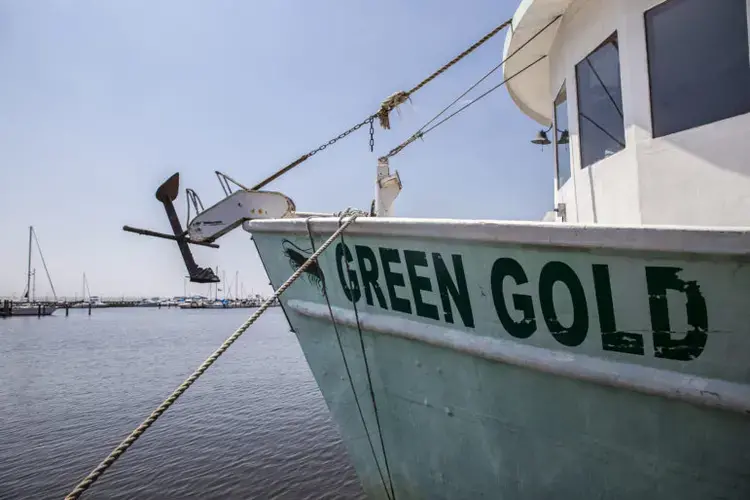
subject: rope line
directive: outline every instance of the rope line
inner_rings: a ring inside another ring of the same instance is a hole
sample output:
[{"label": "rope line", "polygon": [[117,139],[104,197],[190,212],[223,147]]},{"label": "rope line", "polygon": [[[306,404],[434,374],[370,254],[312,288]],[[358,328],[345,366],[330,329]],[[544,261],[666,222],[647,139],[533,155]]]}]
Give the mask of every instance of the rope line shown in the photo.
[{"label": "rope line", "polygon": [[352,216],[339,227],[280,287],[276,290],[272,296],[263,303],[253,315],[249,318],[213,353],[158,407],[93,470],[66,496],[64,500],[73,500],[77,499],[128,450],[133,443],[150,428],[153,424],[228,348],[270,307],[272,303],[286,291],[318,257],[325,250],[343,233],[346,228],[356,220],[356,216]]},{"label": "rope line", "polygon": [[532,67],[547,57],[546,55],[542,55],[519,71],[505,79],[501,82],[488,90],[473,100],[446,117],[425,130],[419,130],[405,141],[391,150],[388,154],[380,158],[380,160],[385,160],[394,156],[402,151],[406,147],[418,139],[422,139],[425,135],[446,122],[488,95],[506,84],[514,78]]},{"label": "rope line", "polygon": [[409,91],[400,91],[393,94],[383,101],[377,114],[381,127],[385,129],[390,129],[390,112],[405,102],[410,99],[411,95],[415,93],[461,60],[486,42],[506,27],[512,23],[512,18],[499,25],[457,56],[419,83]]},{"label": "rope line", "polygon": [[[386,469],[390,485],[390,493],[385,483],[385,478],[372,441],[368,427],[365,420],[363,410],[357,394],[348,361],[347,360],[341,339],[341,335],[339,331],[337,322],[335,318],[327,291],[327,287],[324,281],[323,290],[327,306],[334,330],[348,380],[355,402],[367,439],[386,496],[390,500],[395,500],[392,483],[388,469],[386,459]],[[306,218],[306,224],[311,247],[315,251],[315,245],[312,233],[310,222],[313,217]],[[378,427],[379,434],[382,430]],[[385,450],[383,449],[384,458],[385,456]],[[341,217],[346,216],[342,213]]]},{"label": "rope line", "polygon": [[[390,112],[399,105],[404,103],[414,94],[486,42],[512,23],[512,18],[499,25],[476,42],[408,91],[400,91],[393,94],[383,101],[378,111],[344,132],[315,149],[301,156],[297,159],[279,170],[251,188],[251,190],[258,190],[299,165],[314,155],[352,133],[377,118],[382,128],[390,130]],[[373,146],[371,129],[371,136],[370,145],[371,151]]]},{"label": "rope line", "polygon": [[421,82],[406,93],[410,95],[416,92],[461,60],[494,36],[499,32],[512,23],[512,18],[502,23],[475,43]]},{"label": "rope line", "polygon": [[460,100],[495,72],[502,67],[505,63],[539,36],[558,20],[563,16],[559,15],[553,19],[539,31],[505,57],[499,64],[495,66],[481,78],[455,99],[435,116],[421,127],[418,132],[420,132],[426,128]]},{"label": "rope line", "polygon": [[[355,316],[360,343],[364,361],[366,374],[376,422],[378,429],[381,447],[392,496],[393,500],[396,499],[391,473],[389,467],[385,445],[374,392],[367,357],[363,340],[363,334],[357,308],[356,301],[350,292],[350,298]],[[348,260],[345,258],[344,260],[346,264],[347,274],[350,278],[349,282],[350,290],[352,289],[351,271]],[[343,231],[341,234],[341,243],[346,247]],[[339,218],[339,224],[341,227],[343,216]]]}]

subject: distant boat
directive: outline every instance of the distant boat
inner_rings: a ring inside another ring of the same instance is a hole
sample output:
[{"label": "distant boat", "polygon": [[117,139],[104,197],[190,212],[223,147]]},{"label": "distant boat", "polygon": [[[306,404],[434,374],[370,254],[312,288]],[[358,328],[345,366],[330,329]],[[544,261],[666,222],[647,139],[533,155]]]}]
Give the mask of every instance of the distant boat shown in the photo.
[{"label": "distant boat", "polygon": [[11,307],[0,309],[0,317],[19,316],[48,316],[55,312],[58,308],[57,306],[44,304],[24,303],[14,303]]},{"label": "distant boat", "polygon": [[150,298],[144,299],[137,303],[136,306],[139,307],[158,307],[161,302],[161,299],[157,297],[158,298]]},{"label": "distant boat", "polygon": [[57,296],[38,241],[33,226],[29,226],[28,260],[27,271],[27,282],[23,297],[25,301],[19,303],[15,303],[8,301],[0,304],[0,317],[19,316],[50,316],[58,307],[54,305],[43,303],[38,303],[34,301],[35,280],[36,271],[32,269],[32,245],[35,240],[41,260],[53,294],[55,302],[57,302]]},{"label": "distant boat", "polygon": [[99,296],[90,296],[88,300],[84,300],[73,305],[70,307],[77,308],[102,308],[109,307],[108,303],[103,302]]}]

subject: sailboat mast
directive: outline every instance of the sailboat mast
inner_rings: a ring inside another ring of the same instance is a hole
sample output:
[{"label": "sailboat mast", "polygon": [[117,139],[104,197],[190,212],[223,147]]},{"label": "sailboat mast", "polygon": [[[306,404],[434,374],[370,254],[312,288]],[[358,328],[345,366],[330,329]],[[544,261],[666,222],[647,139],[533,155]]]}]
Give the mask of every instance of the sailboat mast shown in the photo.
[{"label": "sailboat mast", "polygon": [[26,289],[27,293],[27,302],[30,302],[31,298],[31,266],[32,248],[32,244],[33,226],[29,226],[29,231],[28,257],[27,280],[27,285]]}]

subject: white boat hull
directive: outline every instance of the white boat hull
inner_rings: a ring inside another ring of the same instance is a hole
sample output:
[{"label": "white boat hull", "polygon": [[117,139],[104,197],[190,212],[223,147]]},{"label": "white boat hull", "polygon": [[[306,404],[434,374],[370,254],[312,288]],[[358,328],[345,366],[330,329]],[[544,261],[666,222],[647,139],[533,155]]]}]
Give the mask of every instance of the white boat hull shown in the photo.
[{"label": "white boat hull", "polygon": [[[364,219],[355,223],[282,297],[282,305],[348,449],[368,497],[384,499],[392,481],[397,498],[750,498],[750,364],[747,311],[750,292],[749,233],[741,230],[694,230],[643,228],[572,227],[560,225],[390,219]],[[304,220],[252,222],[253,238],[273,285],[278,288],[312,251]],[[337,218],[312,221],[316,248],[337,229]],[[356,405],[362,407],[366,430]]]},{"label": "white boat hull", "polygon": [[55,306],[24,306],[14,305],[10,310],[8,314],[0,308],[0,316],[50,316],[59,308]]}]

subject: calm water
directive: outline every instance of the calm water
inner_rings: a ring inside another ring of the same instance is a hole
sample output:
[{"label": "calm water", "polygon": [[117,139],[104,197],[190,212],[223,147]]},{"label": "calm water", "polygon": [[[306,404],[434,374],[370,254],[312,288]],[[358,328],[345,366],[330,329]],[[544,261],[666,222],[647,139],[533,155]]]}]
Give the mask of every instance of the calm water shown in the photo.
[{"label": "calm water", "polygon": [[[0,499],[33,498],[62,498],[173,390],[254,310],[96,309],[90,318],[85,311],[71,310],[68,319],[61,310],[52,317],[0,319]],[[164,499],[211,498],[362,498],[361,488],[301,351],[280,310],[272,309],[208,370],[83,497],[94,499],[154,498]]]}]

